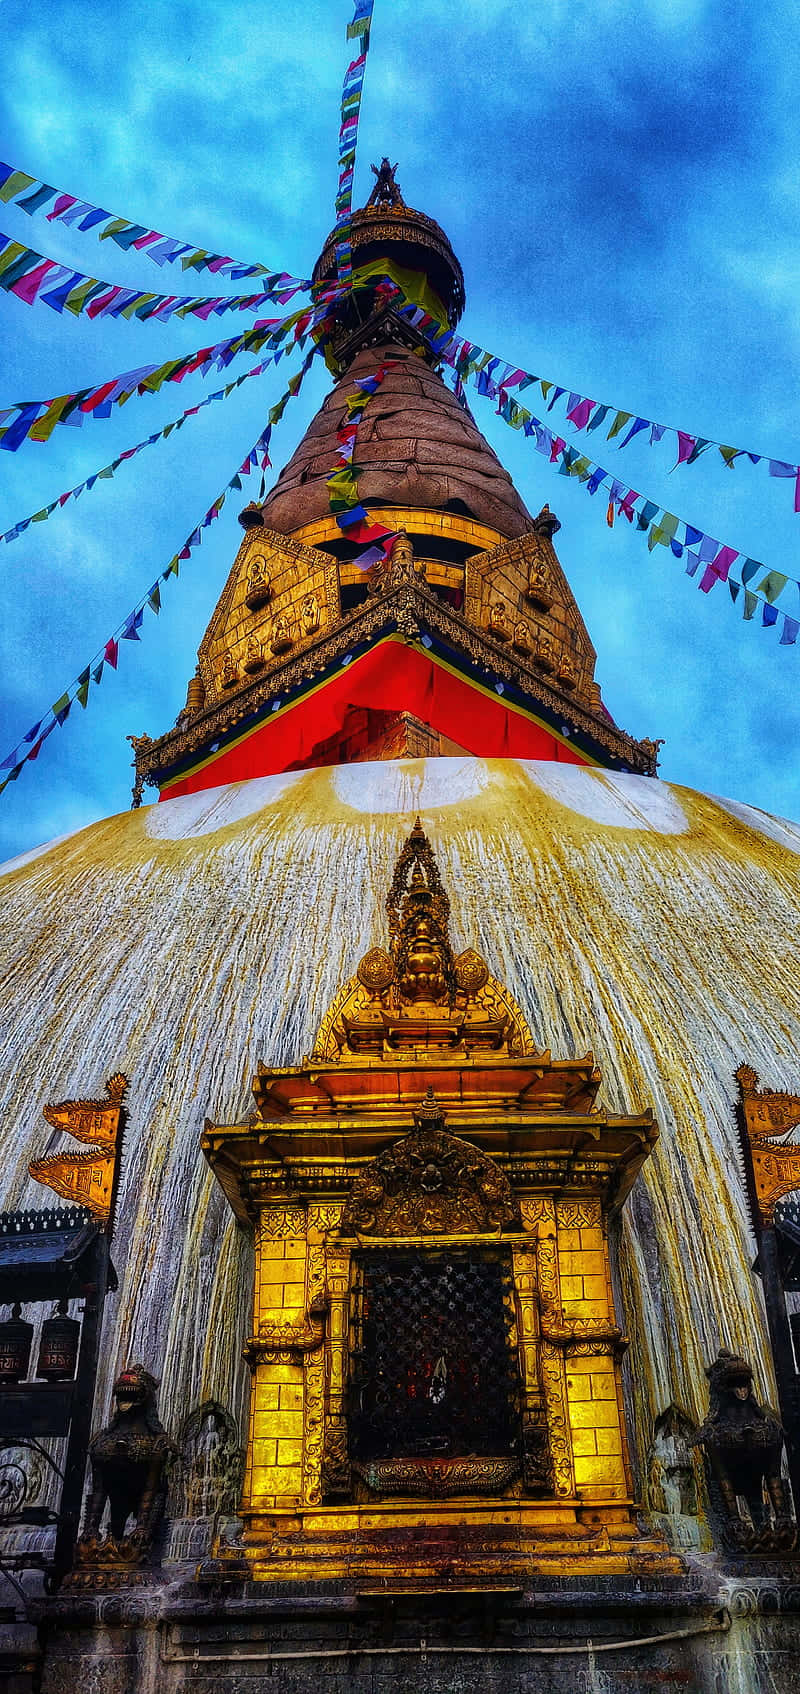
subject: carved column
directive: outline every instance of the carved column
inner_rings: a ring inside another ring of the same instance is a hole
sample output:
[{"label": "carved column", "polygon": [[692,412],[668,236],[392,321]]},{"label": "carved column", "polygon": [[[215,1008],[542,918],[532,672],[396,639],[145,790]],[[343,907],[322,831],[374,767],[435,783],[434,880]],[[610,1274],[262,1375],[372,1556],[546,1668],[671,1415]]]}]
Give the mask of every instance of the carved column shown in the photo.
[{"label": "carved column", "polygon": [[[556,1496],[573,1497],[575,1493],[575,1479],[567,1404],[567,1388],[563,1350],[560,1344],[543,1338],[540,1345],[541,1377],[544,1392],[554,1489]],[[561,1304],[554,1201],[547,1199],[542,1201],[538,1233],[536,1261],[543,1336],[561,1319]]]},{"label": "carved column", "polygon": [[351,1473],[349,1460],[346,1412],[346,1393],[348,1372],[349,1313],[351,1258],[349,1249],[329,1240],[326,1250],[327,1280],[329,1306],[327,1348],[328,1394],[322,1478],[323,1493],[328,1496],[349,1496],[351,1489]]},{"label": "carved column", "polygon": [[532,1238],[529,1244],[515,1245],[512,1252],[514,1285],[516,1297],[518,1340],[522,1389],[523,1481],[526,1490],[541,1492],[548,1486],[550,1475],[546,1414],[538,1368],[539,1337],[538,1332],[536,1243]]}]

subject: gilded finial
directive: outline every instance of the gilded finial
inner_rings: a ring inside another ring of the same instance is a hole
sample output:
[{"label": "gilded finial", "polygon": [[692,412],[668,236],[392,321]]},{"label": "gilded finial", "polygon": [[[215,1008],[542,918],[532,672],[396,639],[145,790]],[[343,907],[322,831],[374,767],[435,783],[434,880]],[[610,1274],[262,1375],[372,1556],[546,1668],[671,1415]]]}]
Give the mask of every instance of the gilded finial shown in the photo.
[{"label": "gilded finial", "polygon": [[367,202],[368,207],[378,206],[405,209],[405,203],[395,176],[397,164],[391,165],[388,158],[384,156],[379,167],[370,165],[376,180]]}]

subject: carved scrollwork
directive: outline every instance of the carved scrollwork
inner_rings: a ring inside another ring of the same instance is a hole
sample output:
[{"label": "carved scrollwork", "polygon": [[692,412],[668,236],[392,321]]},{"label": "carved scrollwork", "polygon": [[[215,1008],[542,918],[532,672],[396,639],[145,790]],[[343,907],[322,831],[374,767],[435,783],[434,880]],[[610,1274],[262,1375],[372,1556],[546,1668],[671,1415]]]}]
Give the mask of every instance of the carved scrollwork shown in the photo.
[{"label": "carved scrollwork", "polygon": [[468,1234],[496,1232],[520,1223],[519,1209],[505,1174],[496,1163],[470,1143],[444,1132],[442,1115],[430,1093],[429,1115],[417,1114],[416,1130],[373,1160],[355,1182],[341,1222],[343,1233],[403,1237],[434,1234]]},{"label": "carved scrollwork", "polygon": [[564,1363],[561,1349],[548,1341],[542,1341],[540,1353],[540,1366],[546,1407],[550,1454],[556,1495],[572,1496],[575,1487],[572,1460],[572,1450],[568,1418]]}]

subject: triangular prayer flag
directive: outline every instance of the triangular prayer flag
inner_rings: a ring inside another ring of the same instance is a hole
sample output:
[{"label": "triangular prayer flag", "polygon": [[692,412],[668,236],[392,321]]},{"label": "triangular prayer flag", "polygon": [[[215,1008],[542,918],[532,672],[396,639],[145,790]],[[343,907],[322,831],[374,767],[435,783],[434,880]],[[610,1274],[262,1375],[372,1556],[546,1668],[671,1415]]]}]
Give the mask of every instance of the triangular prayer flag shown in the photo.
[{"label": "triangular prayer flag", "polygon": [[762,607],[762,627],[769,627],[773,625],[777,622],[778,612],[776,608],[772,605],[765,603]]},{"label": "triangular prayer flag", "polygon": [[744,598],[743,618],[748,621],[752,619],[757,606],[759,603],[756,595],[746,588]]},{"label": "triangular prayer flag", "polygon": [[773,570],[768,573],[756,587],[756,592],[764,595],[771,605],[780,595],[789,578],[779,571]]},{"label": "triangular prayer flag", "polygon": [[598,428],[604,421],[607,416],[610,409],[608,405],[600,405],[597,408],[587,426],[587,432],[591,432]]},{"label": "triangular prayer flag", "polygon": [[784,645],[795,644],[800,630],[800,622],[784,613],[784,625],[779,644]]},{"label": "triangular prayer flag", "polygon": [[632,425],[625,438],[620,444],[621,449],[627,446],[637,433],[646,428],[649,420],[642,418],[637,418]]},{"label": "triangular prayer flag", "polygon": [[617,411],[615,418],[608,432],[606,439],[611,440],[616,437],[632,417],[632,413],[621,411]]},{"label": "triangular prayer flag", "polygon": [[86,709],[89,689],[90,673],[90,669],[88,666],[81,674],[78,679],[78,685],[75,698],[78,700],[82,708]]},{"label": "triangular prayer flag", "polygon": [[51,708],[54,718],[59,725],[63,725],[69,713],[71,705],[71,700],[68,693],[64,693],[55,704]]},{"label": "triangular prayer flag", "polygon": [[113,669],[117,669],[118,655],[118,643],[111,637],[106,644],[104,651],[104,659]]}]

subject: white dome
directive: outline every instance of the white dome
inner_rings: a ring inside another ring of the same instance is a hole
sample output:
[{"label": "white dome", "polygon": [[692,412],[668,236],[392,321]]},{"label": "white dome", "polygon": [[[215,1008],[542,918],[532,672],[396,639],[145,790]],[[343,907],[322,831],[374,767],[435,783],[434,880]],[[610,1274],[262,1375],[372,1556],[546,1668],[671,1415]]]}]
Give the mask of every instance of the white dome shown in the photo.
[{"label": "white dome", "polygon": [[171,1425],[202,1397],[236,1402],[244,1389],[240,1355],[251,1298],[251,1253],[198,1149],[204,1116],[233,1123],[253,1109],[248,1087],[257,1063],[296,1064],[309,1049],[329,1001],[367,947],[384,939],[384,902],[397,853],[418,811],[451,900],[453,943],[478,949],[520,1002],[537,1039],[561,1058],[593,1051],[604,1075],[600,1098],[614,1111],[654,1107],[662,1137],[625,1210],[621,1262],[625,1326],[632,1337],[639,1441],[648,1440],[654,1416],[673,1400],[698,1417],[706,1402],[704,1368],[723,1342],[750,1356],[764,1384],[771,1379],[732,1115],[735,1067],[750,1062],[768,1086],[797,1088],[800,1067],[800,974],[797,955],[800,829],[757,811],[647,779],[570,766],[458,758],[361,764],[258,779],[120,815],[14,860],[1,870],[6,1015],[2,1035],[3,1206],[48,1205],[49,1193],[27,1177],[27,1161],[59,1144],[39,1113],[48,1101],[102,1093],[106,1077],[121,1069],[131,1081],[114,1256],[121,1288],[108,1304],[101,1395],[121,1360],[141,1360],[161,1379],[162,1414]]}]

